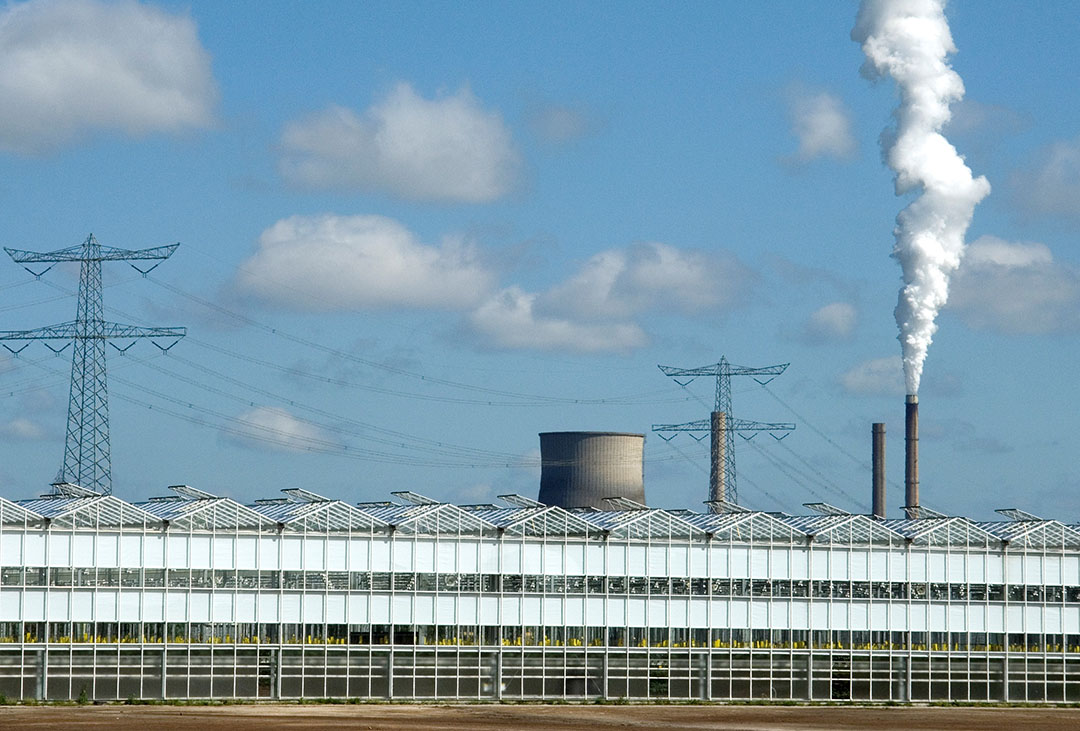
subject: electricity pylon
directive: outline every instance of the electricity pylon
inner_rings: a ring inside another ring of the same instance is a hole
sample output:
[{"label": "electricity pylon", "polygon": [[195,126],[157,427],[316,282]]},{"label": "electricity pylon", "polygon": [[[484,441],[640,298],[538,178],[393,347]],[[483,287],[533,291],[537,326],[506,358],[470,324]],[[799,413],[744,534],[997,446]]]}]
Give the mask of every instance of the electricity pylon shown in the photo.
[{"label": "electricity pylon", "polygon": [[[175,251],[179,244],[139,250],[130,250],[101,246],[92,234],[80,245],[50,252],[33,252],[4,247],[14,261],[38,278],[59,262],[79,262],[81,267],[76,320],[31,330],[0,332],[0,344],[15,356],[28,346],[29,342],[15,348],[6,344],[13,341],[45,341],[45,345],[57,355],[74,343],[64,459],[55,483],[72,483],[102,494],[111,494],[111,460],[109,435],[105,343],[113,339],[128,340],[143,338],[172,339],[167,345],[153,343],[165,352],[187,333],[185,328],[152,328],[121,324],[103,320],[102,261],[152,261],[156,263],[145,269],[130,265],[145,276]],[[49,264],[37,272],[27,264]],[[123,347],[110,342],[119,352],[125,352],[133,343]],[[58,348],[51,341],[69,341]]]},{"label": "electricity pylon", "polygon": [[[658,424],[651,427],[664,441],[670,441],[679,432],[708,432],[711,438],[710,496],[708,502],[711,512],[721,512],[724,503],[737,503],[737,492],[734,437],[736,433],[751,432],[751,439],[757,432],[766,431],[779,440],[788,434],[777,437],[775,432],[788,432],[795,429],[794,423],[769,423],[735,419],[732,413],[731,376],[750,376],[763,386],[786,370],[788,363],[759,368],[731,365],[724,356],[718,363],[689,369],[659,365],[660,370],[681,386],[686,386],[696,378],[706,376],[716,378],[714,409],[709,419],[680,424]],[[665,431],[672,433],[670,437],[664,436]],[[768,376],[767,380],[761,380],[761,376]]]}]

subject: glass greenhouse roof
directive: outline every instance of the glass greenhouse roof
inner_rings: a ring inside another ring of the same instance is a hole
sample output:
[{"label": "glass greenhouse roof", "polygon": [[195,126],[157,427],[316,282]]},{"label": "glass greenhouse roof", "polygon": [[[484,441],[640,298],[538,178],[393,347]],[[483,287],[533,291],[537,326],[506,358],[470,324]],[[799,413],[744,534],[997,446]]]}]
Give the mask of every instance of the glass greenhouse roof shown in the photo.
[{"label": "glass greenhouse roof", "polygon": [[0,527],[33,526],[46,522],[55,527],[79,529],[161,529],[197,531],[267,531],[381,533],[396,531],[409,535],[556,537],[601,538],[631,541],[716,541],[797,545],[950,547],[1016,550],[1080,550],[1080,526],[1042,518],[1015,508],[1000,511],[1003,520],[979,521],[927,511],[917,512],[918,518],[882,520],[821,505],[808,506],[814,514],[794,516],[743,509],[714,513],[649,508],[629,501],[609,503],[609,509],[569,509],[545,505],[521,495],[500,495],[503,506],[492,504],[461,506],[440,502],[411,491],[394,492],[397,500],[353,505],[298,488],[285,489],[281,497],[263,499],[249,505],[188,486],[170,486],[172,494],[133,504],[111,495],[99,495],[74,486],[59,485],[51,493],[38,498],[14,501],[0,497]]}]

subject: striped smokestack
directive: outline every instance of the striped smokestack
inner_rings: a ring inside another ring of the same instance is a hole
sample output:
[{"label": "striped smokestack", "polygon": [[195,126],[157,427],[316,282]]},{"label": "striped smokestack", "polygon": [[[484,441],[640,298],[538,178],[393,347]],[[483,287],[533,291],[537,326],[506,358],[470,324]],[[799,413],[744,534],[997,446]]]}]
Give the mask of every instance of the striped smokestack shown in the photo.
[{"label": "striped smokestack", "polygon": [[918,395],[910,394],[906,396],[905,443],[905,505],[909,508],[917,508],[919,503],[918,448]]},{"label": "striped smokestack", "polygon": [[885,443],[885,423],[873,423],[872,429],[872,509],[874,517],[881,519],[886,518]]}]

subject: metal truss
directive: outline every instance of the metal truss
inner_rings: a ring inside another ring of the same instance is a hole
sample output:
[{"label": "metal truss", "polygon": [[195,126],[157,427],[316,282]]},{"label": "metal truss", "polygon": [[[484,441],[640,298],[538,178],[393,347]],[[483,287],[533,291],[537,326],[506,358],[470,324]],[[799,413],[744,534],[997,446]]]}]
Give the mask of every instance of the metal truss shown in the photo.
[{"label": "metal truss", "polygon": [[[60,262],[78,262],[81,266],[76,320],[31,330],[0,331],[0,344],[15,356],[33,341],[43,341],[47,348],[58,354],[73,344],[72,368],[64,459],[55,483],[72,483],[104,495],[111,493],[111,458],[109,434],[105,346],[107,342],[120,352],[124,352],[138,339],[149,338],[164,352],[186,334],[185,328],[151,328],[108,322],[103,319],[102,261],[147,261],[156,263],[144,268],[131,266],[145,275],[173,254],[179,244],[136,250],[101,246],[92,234],[80,245],[50,252],[35,252],[18,249],[4,248],[14,261],[38,278]],[[122,347],[111,340],[133,341]],[[43,268],[32,268],[27,264],[49,264]],[[27,341],[16,348],[7,343]],[[52,343],[58,341],[68,341],[58,347]],[[158,340],[172,341],[163,345]]]}]

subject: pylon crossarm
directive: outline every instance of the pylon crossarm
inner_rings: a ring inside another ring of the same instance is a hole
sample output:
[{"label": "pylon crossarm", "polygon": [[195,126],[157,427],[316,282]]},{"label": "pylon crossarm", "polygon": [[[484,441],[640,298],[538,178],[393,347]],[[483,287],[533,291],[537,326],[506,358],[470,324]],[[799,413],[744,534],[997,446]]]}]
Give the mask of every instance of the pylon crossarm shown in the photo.
[{"label": "pylon crossarm", "polygon": [[174,244],[138,250],[123,249],[106,246],[99,246],[100,252],[89,256],[83,245],[84,244],[50,252],[35,252],[4,247],[4,251],[17,263],[51,263],[77,261],[120,261],[143,260],[163,260],[169,258],[180,244]]},{"label": "pylon crossarm", "polygon": [[75,336],[75,322],[68,322],[29,330],[13,331],[0,331],[0,341],[31,340],[37,340],[60,339],[69,340]]},{"label": "pylon crossarm", "polygon": [[4,251],[17,263],[53,263],[65,261],[75,261],[80,260],[83,249],[83,244],[50,252],[36,252],[4,247]]},{"label": "pylon crossarm", "polygon": [[790,431],[795,430],[796,426],[794,423],[773,423],[759,422],[740,419],[731,419],[729,429],[736,431]]},{"label": "pylon crossarm", "polygon": [[766,367],[748,367],[728,364],[724,362],[714,364],[695,368],[686,369],[660,365],[660,370],[667,376],[684,378],[689,377],[730,375],[753,376],[779,376],[785,371],[789,364],[785,363]]},{"label": "pylon crossarm", "polygon": [[682,432],[705,431],[710,431],[711,427],[709,420],[703,420],[681,424],[656,424],[652,426],[652,431],[657,432]]},{"label": "pylon crossarm", "polygon": [[137,338],[183,338],[186,334],[186,328],[181,327],[163,328],[144,327],[106,322],[104,324],[103,338],[118,338],[122,339]]},{"label": "pylon crossarm", "polygon": [[27,340],[69,340],[77,338],[92,338],[97,339],[120,338],[124,339],[141,338],[183,338],[186,333],[186,328],[153,328],[98,321],[101,329],[88,336],[75,321],[30,330],[14,331],[0,331],[0,341]]}]

